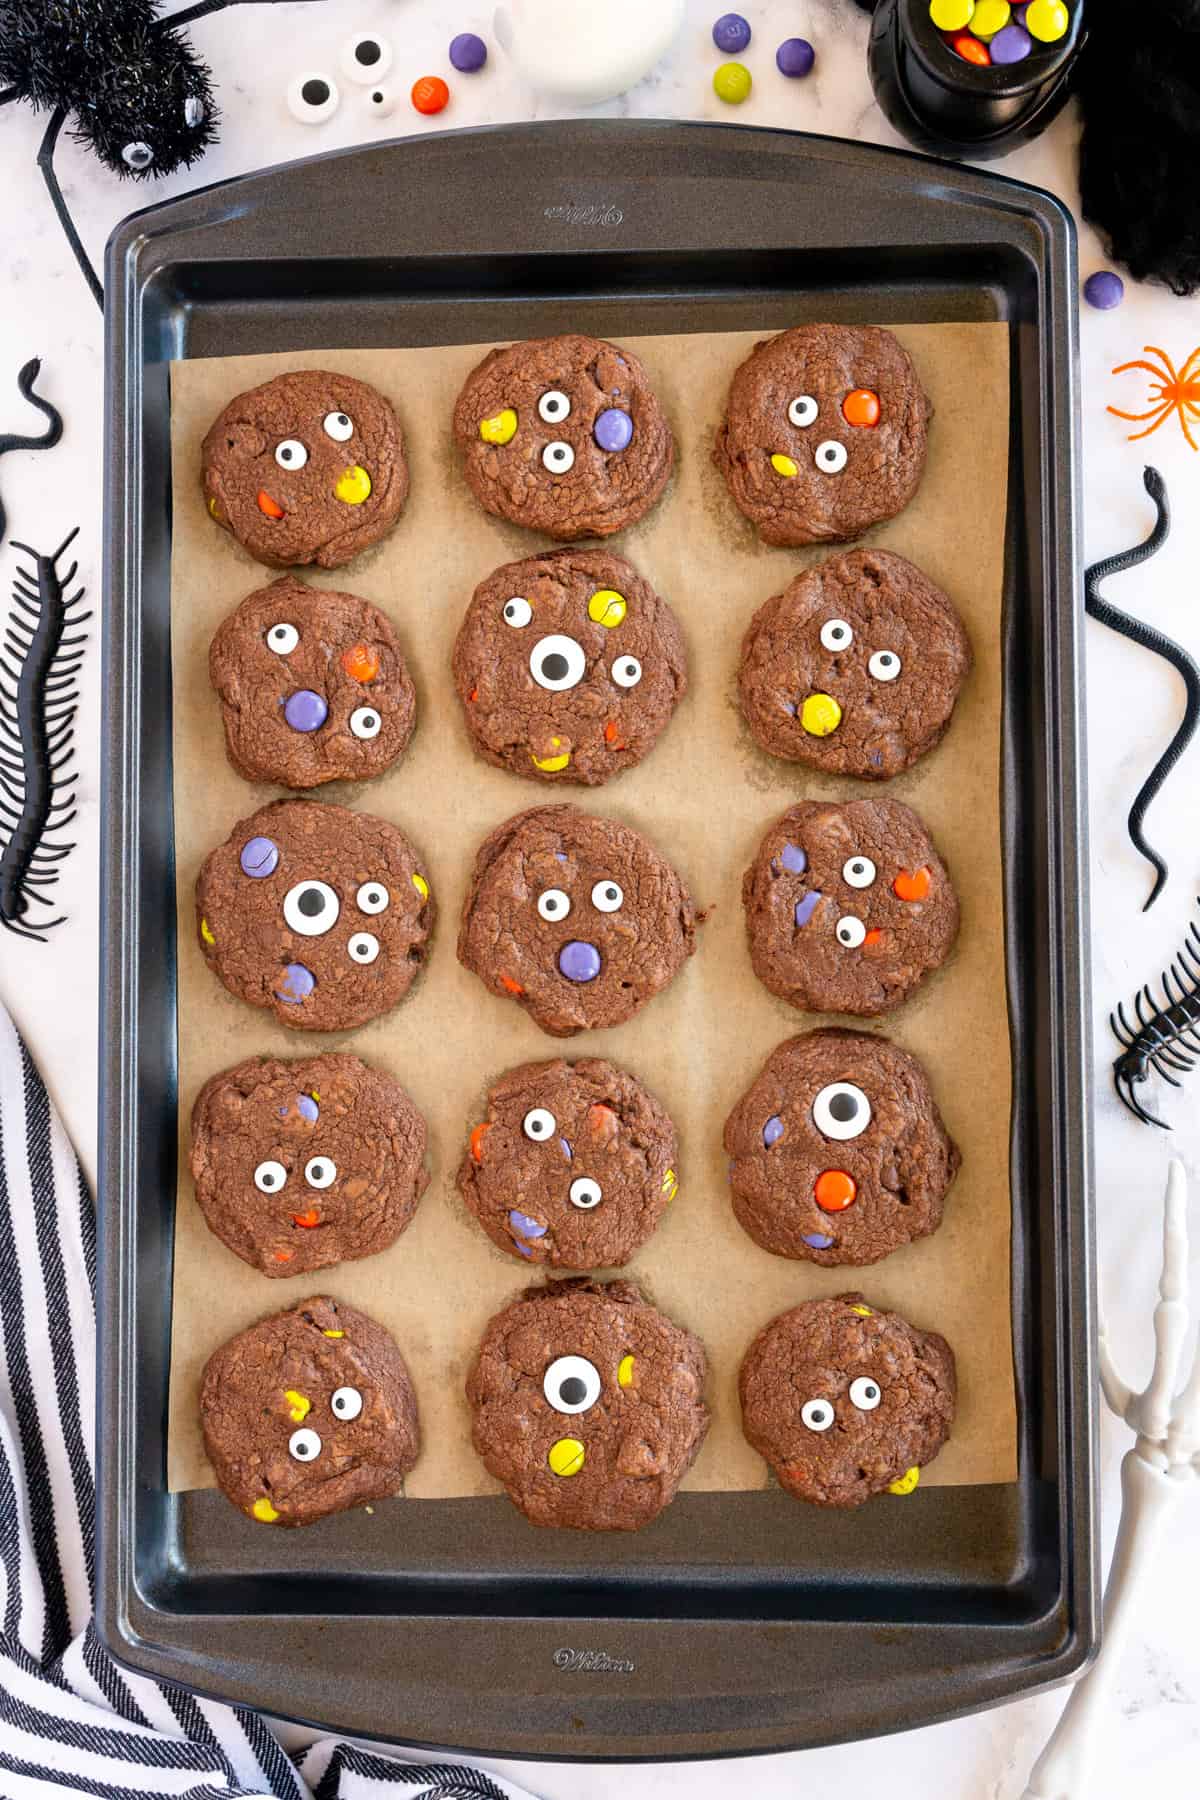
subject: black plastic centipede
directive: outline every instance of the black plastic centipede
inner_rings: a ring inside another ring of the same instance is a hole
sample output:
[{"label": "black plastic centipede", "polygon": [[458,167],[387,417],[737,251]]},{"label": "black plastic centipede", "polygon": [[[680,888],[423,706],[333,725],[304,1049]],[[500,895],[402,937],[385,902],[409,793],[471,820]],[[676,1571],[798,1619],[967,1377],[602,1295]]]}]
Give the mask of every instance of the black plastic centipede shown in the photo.
[{"label": "black plastic centipede", "polygon": [[1111,1029],[1125,1048],[1113,1064],[1114,1085],[1119,1098],[1138,1119],[1168,1129],[1166,1122],[1145,1109],[1135,1090],[1148,1080],[1152,1069],[1176,1089],[1182,1086],[1177,1077],[1188,1073],[1200,1063],[1200,924],[1192,921],[1182,948],[1161,976],[1162,1000],[1157,1001],[1149,985],[1142,986],[1130,1006],[1137,1020],[1136,1028],[1121,1004],[1110,1017]]},{"label": "black plastic centipede", "polygon": [[45,941],[43,933],[64,921],[63,916],[45,919],[31,917],[34,904],[52,909],[53,902],[43,890],[57,883],[61,862],[76,845],[46,842],[47,834],[63,831],[75,818],[74,774],[62,772],[75,753],[71,742],[78,703],[77,677],[87,634],[76,631],[92,614],[77,611],[85,591],[83,586],[66,595],[79,567],[74,560],[64,573],[58,565],[79,531],[77,526],[50,556],[15,542],[12,547],[32,559],[33,568],[19,567],[13,585],[13,607],[0,646],[0,825],[8,834],[0,859],[0,925],[29,940]]}]

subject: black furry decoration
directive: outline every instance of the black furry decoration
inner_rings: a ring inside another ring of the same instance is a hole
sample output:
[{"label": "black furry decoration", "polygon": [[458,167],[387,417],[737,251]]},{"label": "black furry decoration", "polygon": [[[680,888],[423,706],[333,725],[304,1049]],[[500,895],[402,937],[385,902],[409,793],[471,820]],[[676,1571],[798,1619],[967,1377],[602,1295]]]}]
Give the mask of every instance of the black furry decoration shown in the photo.
[{"label": "black furry decoration", "polygon": [[[63,427],[62,416],[54,405],[33,391],[33,385],[39,376],[41,367],[40,359],[34,357],[24,365],[17,376],[17,384],[22,397],[43,414],[48,422],[44,430],[38,437],[14,433],[0,433],[0,456],[12,450],[26,449],[33,450],[54,447],[61,438]],[[2,542],[7,528],[7,517],[2,498],[0,498],[0,542]]]},{"label": "black furry decoration", "polygon": [[1176,1075],[1190,1073],[1200,1061],[1200,928],[1193,920],[1180,953],[1161,977],[1163,999],[1158,1002],[1148,984],[1138,991],[1131,1006],[1138,1022],[1134,1027],[1121,1004],[1110,1017],[1110,1026],[1124,1048],[1113,1064],[1114,1086],[1121,1101],[1139,1120],[1169,1129],[1165,1122],[1147,1110],[1135,1091],[1148,1079],[1152,1068],[1173,1087],[1181,1087]]}]

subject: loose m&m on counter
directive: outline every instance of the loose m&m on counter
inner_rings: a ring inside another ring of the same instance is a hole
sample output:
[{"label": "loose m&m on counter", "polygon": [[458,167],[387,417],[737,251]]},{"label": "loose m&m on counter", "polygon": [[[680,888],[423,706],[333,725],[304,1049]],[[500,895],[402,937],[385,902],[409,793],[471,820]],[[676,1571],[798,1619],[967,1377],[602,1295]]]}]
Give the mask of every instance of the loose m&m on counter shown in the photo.
[{"label": "loose m&m on counter", "polygon": [[949,47],[962,59],[978,66],[1009,66],[1020,63],[1036,49],[1054,45],[1068,33],[1072,17],[1064,0],[1030,0],[1021,4],[1010,4],[1010,0],[930,0],[929,17]]}]

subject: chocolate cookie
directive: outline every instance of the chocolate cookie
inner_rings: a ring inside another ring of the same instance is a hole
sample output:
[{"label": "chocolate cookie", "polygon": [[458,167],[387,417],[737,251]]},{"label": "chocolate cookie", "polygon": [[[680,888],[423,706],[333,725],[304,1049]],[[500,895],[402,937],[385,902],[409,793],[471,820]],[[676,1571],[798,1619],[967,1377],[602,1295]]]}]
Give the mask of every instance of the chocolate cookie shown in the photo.
[{"label": "chocolate cookie", "polygon": [[241,1259],[268,1276],[292,1276],[375,1254],[391,1245],[410,1223],[429,1178],[424,1165],[426,1126],[420,1113],[398,1083],[352,1056],[332,1053],[300,1061],[253,1057],[210,1079],[197,1097],[191,1119],[191,1165],[197,1200],[210,1230]]},{"label": "chocolate cookie", "polygon": [[743,1361],[738,1384],[747,1441],[768,1461],[782,1486],[795,1497],[825,1506],[854,1508],[884,1490],[906,1495],[918,1485],[920,1468],[933,1460],[949,1437],[955,1411],[956,1379],[954,1354],[942,1336],[917,1330],[899,1315],[870,1308],[856,1292],[832,1298],[808,1301],[778,1316],[756,1336]]},{"label": "chocolate cookie", "polygon": [[230,991],[251,1005],[270,1008],[281,1023],[294,1029],[332,1031],[356,1027],[393,1007],[409,989],[424,959],[436,909],[418,853],[398,827],[370,815],[320,801],[282,800],[263,808],[237,824],[226,841],[207,856],[195,886],[199,943],[210,966]]},{"label": "chocolate cookie", "polygon": [[820,1028],[780,1044],[725,1123],[724,1144],[729,1157],[733,1208],[740,1225],[761,1247],[775,1254],[829,1266],[871,1264],[905,1243],[934,1232],[941,1223],[944,1198],[962,1159],[942,1123],[925,1071],[915,1057],[879,1035]]},{"label": "chocolate cookie", "polygon": [[671,1502],[706,1433],[709,1418],[702,1396],[707,1363],[700,1342],[645,1301],[635,1283],[570,1280],[531,1289],[490,1320],[465,1391],[474,1414],[472,1440],[486,1467],[532,1524],[596,1530],[635,1530],[651,1521]]},{"label": "chocolate cookie", "polygon": [[549,805],[519,813],[492,832],[478,851],[458,937],[458,959],[496,994],[517,999],[543,1031],[556,1036],[623,1023],[673,979],[695,947],[695,912],[678,874],[640,833],[613,820],[594,817],[568,805]]},{"label": "chocolate cookie", "polygon": [[641,761],[665,728],[687,684],[684,638],[672,610],[626,561],[607,550],[558,550],[499,568],[477,587],[456,640],[453,662],[454,679],[472,743],[487,762],[539,780],[597,785]]},{"label": "chocolate cookie", "polygon": [[323,568],[336,568],[379,540],[391,529],[402,512],[410,484],[400,425],[389,402],[377,390],[349,376],[329,371],[307,370],[283,374],[233,399],[216,419],[202,444],[202,482],[209,513],[258,561],[274,568],[316,563]]},{"label": "chocolate cookie", "polygon": [[456,402],[452,423],[469,487],[486,511],[564,541],[606,535],[626,528],[644,515],[660,496],[671,473],[674,455],[673,437],[641,362],[630,352],[591,336],[573,334],[518,343],[491,351],[469,375]]},{"label": "chocolate cookie", "polygon": [[766,543],[787,546],[846,540],[897,514],[913,497],[924,469],[929,404],[908,354],[891,332],[881,328],[817,324],[793,328],[758,344],[733,375],[724,422],[717,435],[713,456],[736,504]]},{"label": "chocolate cookie", "polygon": [[313,1297],[263,1320],[231,1339],[209,1359],[202,1378],[200,1407],[206,1450],[221,1488],[234,1505],[258,1521],[297,1527],[398,1493],[420,1450],[416,1399],[403,1357],[388,1331],[361,1313],[326,1297]]},{"label": "chocolate cookie", "polygon": [[742,884],[752,965],[767,989],[803,1010],[873,1016],[899,1004],[948,956],[957,935],[960,908],[950,879],[918,814],[897,800],[872,798],[840,803],[800,801],[770,827]]},{"label": "chocolate cookie", "polygon": [[289,574],[250,594],[219,626],[209,651],[210,680],[220,698],[229,761],[245,780],[278,783],[294,789],[310,789],[330,780],[367,778],[386,771],[407,747],[415,723],[416,694],[389,620],[370,603],[351,594],[313,589]]},{"label": "chocolate cookie", "polygon": [[552,1268],[583,1270],[621,1266],[649,1238],[678,1188],[676,1129],[660,1103],[633,1077],[604,1060],[582,1060],[572,1064],[559,1060],[521,1065],[505,1074],[488,1092],[487,1119],[473,1128],[457,1180],[467,1205],[494,1242],[509,1253]]},{"label": "chocolate cookie", "polygon": [[972,663],[970,644],[952,601],[912,563],[888,551],[856,549],[836,555],[803,573],[757,612],[744,637],[738,675],[742,711],[757,741],[768,753],[830,772],[883,780],[901,772],[939,742],[949,725],[959,691]]}]

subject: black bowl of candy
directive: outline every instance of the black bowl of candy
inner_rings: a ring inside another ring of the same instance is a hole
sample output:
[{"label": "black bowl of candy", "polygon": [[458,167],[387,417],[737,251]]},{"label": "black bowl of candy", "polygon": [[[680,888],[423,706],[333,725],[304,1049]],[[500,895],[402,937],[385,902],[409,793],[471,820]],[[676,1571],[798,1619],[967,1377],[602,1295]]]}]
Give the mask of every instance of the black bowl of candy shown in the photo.
[{"label": "black bowl of candy", "polygon": [[874,11],[868,56],[870,73],[877,100],[892,125],[917,147],[941,155],[985,160],[998,157],[1043,131],[1067,99],[1075,63],[1086,37],[1082,22],[1084,0],[1033,0],[1017,5],[1008,0],[881,0]]}]

